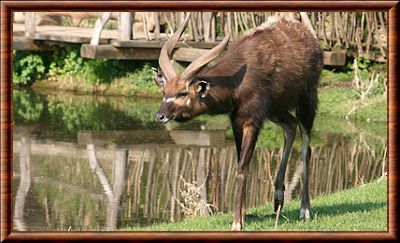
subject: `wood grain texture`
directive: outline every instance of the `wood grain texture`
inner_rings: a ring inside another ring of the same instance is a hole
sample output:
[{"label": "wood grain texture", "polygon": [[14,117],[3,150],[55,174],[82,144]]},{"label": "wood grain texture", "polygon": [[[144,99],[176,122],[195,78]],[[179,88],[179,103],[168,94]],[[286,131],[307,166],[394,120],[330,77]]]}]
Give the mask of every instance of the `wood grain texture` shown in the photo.
[{"label": "wood grain texture", "polygon": [[[22,241],[64,241],[89,240],[100,241],[157,240],[273,240],[281,239],[292,240],[365,240],[369,241],[381,239],[392,240],[398,239],[398,220],[396,207],[398,203],[398,180],[399,176],[397,151],[398,129],[398,121],[396,116],[399,112],[398,103],[398,70],[400,70],[398,58],[399,32],[398,1],[292,1],[288,2],[266,1],[139,1],[132,2],[98,1],[50,1],[44,2],[34,1],[2,1],[1,6],[1,241],[13,242]],[[389,221],[389,227],[387,232],[380,233],[374,232],[270,232],[266,233],[258,232],[208,232],[202,233],[142,232],[16,232],[11,230],[12,226],[11,202],[12,194],[11,188],[12,166],[12,87],[11,58],[12,50],[11,11],[129,11],[127,10],[156,11],[189,11],[193,10],[212,11],[261,11],[265,10],[282,11],[323,11],[327,10],[334,11],[356,10],[361,11],[389,11],[389,55],[388,66],[389,73],[388,104],[388,145],[389,181],[388,185],[389,197],[388,209]]]},{"label": "wood grain texture", "polygon": [[1,171],[0,169],[1,185],[0,187],[1,191],[1,209],[1,231],[0,240],[3,241],[11,231],[11,204],[12,194],[11,190],[12,172],[12,106],[11,101],[12,88],[11,75],[12,77],[11,68],[11,47],[12,43],[11,34],[12,34],[11,27],[11,13],[9,8],[2,3],[1,4],[1,55],[0,59],[1,65],[1,81],[0,85],[1,101],[0,109],[1,149]]},{"label": "wood grain texture", "polygon": [[55,233],[43,232],[12,232],[7,239],[12,242],[17,241],[42,242],[51,241],[74,241],[81,240],[85,242],[89,240],[96,242],[100,241],[117,242],[125,241],[126,242],[134,240],[141,241],[169,241],[173,240],[180,241],[191,241],[198,240],[202,241],[207,240],[220,241],[235,240],[239,241],[250,240],[264,241],[285,240],[291,241],[298,240],[302,240],[306,241],[311,240],[359,240],[371,241],[382,240],[389,240],[394,238],[389,235],[384,233],[366,232],[282,232],[201,232],[186,232],[182,233],[172,232],[78,232],[59,232]]},{"label": "wood grain texture", "polygon": [[388,218],[389,234],[399,240],[398,216],[398,212],[396,209],[398,208],[399,168],[398,145],[399,138],[398,137],[399,122],[398,124],[399,107],[399,73],[400,68],[399,61],[399,30],[398,32],[400,18],[399,17],[399,3],[389,10],[388,47],[389,54],[388,63],[388,124],[387,128],[388,136],[388,193],[389,197],[388,210],[389,220]]},{"label": "wood grain texture", "polygon": [[96,11],[100,10],[105,11],[125,11],[140,10],[144,11],[148,10],[155,11],[183,11],[188,10],[217,11],[234,11],[277,10],[298,10],[333,10],[338,11],[355,9],[360,10],[379,10],[386,11],[395,5],[398,1],[123,1],[119,2],[106,0],[104,1],[49,1],[45,2],[37,1],[7,1],[8,7],[22,11],[29,10],[47,10],[62,11],[69,10],[74,11],[87,10]]}]

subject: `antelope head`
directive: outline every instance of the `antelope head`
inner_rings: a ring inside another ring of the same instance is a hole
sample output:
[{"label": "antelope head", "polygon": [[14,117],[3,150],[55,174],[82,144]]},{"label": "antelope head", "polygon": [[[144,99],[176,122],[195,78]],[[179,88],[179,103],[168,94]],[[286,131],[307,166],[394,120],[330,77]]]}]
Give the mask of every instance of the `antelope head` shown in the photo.
[{"label": "antelope head", "polygon": [[159,59],[159,68],[157,71],[155,78],[156,83],[162,91],[164,96],[163,101],[158,112],[156,114],[155,119],[157,122],[164,123],[170,120],[182,121],[189,120],[201,113],[202,99],[206,98],[210,89],[210,85],[207,81],[196,78],[196,75],[209,63],[222,54],[229,40],[229,34],[216,46],[203,55],[194,60],[183,72],[180,76],[175,71],[171,63],[171,55],[173,50],[189,21],[190,13],[186,15],[186,16],[184,21],[178,29],[166,42],[162,47]]}]

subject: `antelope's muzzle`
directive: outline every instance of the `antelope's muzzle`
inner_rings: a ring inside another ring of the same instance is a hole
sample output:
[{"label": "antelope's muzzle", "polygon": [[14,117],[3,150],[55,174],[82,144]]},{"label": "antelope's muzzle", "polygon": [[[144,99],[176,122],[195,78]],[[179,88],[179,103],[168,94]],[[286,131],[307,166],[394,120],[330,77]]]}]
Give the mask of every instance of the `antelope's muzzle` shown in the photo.
[{"label": "antelope's muzzle", "polygon": [[173,116],[175,108],[169,103],[167,103],[163,102],[160,107],[158,111],[155,116],[155,121],[159,123],[165,123],[172,119],[174,119]]},{"label": "antelope's muzzle", "polygon": [[160,111],[156,113],[155,117],[155,121],[161,123],[165,123],[169,121],[170,119],[162,112]]}]

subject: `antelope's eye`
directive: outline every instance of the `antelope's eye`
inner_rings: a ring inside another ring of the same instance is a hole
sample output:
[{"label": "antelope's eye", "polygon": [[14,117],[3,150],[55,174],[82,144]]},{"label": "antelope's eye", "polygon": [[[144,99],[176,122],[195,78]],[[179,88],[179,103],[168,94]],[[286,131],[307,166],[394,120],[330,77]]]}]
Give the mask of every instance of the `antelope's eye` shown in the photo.
[{"label": "antelope's eye", "polygon": [[178,98],[182,97],[186,97],[188,94],[188,92],[181,92],[183,93],[179,93],[176,97]]}]

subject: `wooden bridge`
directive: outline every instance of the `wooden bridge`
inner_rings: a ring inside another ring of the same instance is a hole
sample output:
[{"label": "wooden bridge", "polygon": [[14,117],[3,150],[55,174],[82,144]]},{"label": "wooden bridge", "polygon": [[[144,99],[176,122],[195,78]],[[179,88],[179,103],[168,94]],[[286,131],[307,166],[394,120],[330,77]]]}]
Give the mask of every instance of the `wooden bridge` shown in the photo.
[{"label": "wooden bridge", "polygon": [[[166,34],[161,34],[161,39],[155,40],[138,39],[132,40],[122,40],[118,39],[118,30],[104,30],[98,44],[94,45],[90,44],[93,30],[94,29],[88,28],[61,26],[38,26],[35,32],[30,36],[25,35],[24,25],[20,24],[14,24],[13,37],[14,50],[33,51],[52,51],[60,45],[67,43],[81,44],[81,56],[87,58],[91,58],[95,59],[100,58],[122,60],[158,60],[161,48],[167,38]],[[190,62],[210,49],[218,44],[218,42],[206,42],[182,41],[177,44],[177,49],[173,55],[173,60],[185,62]]]},{"label": "wooden bridge", "polygon": [[[81,44],[81,56],[87,58],[100,58],[122,60],[158,60],[161,47],[168,37],[179,24],[181,20],[182,13],[136,13],[127,12],[113,13],[109,12],[97,13],[97,18],[94,27],[68,26],[62,25],[38,25],[39,13],[25,12],[23,21],[14,22],[13,29],[13,36],[14,50],[39,51],[50,51],[65,43]],[[216,45],[224,37],[217,34],[226,31],[231,31],[233,39],[237,39],[241,32],[245,32],[252,27],[262,24],[268,16],[264,12],[262,16],[255,13],[225,13],[221,16],[216,13],[194,13],[191,22],[197,24],[189,24],[189,31],[178,44],[172,58],[177,61],[190,62]],[[346,50],[324,51],[324,65],[341,66],[345,64],[346,56]],[[119,28],[105,28],[106,24],[112,20],[113,16]],[[247,18],[251,18],[252,26],[242,21]],[[73,15],[73,12],[69,13],[61,12],[60,16]],[[217,19],[224,22],[217,28]],[[385,57],[381,56],[378,61],[386,61]],[[138,30],[137,24],[142,24],[142,30]],[[143,16],[137,21],[137,14]],[[371,45],[376,44],[369,41]]]}]

